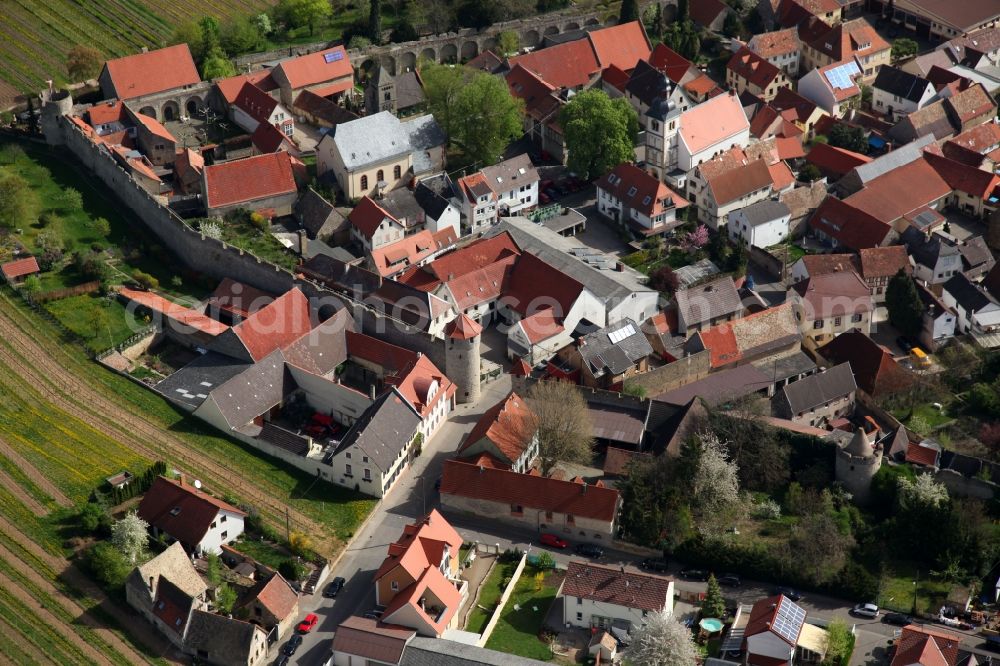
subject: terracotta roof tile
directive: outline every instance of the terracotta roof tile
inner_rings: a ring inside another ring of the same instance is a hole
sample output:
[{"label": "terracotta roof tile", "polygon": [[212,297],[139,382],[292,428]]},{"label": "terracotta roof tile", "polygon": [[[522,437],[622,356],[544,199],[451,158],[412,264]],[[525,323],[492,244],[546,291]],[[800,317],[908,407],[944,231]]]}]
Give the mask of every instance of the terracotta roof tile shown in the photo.
[{"label": "terracotta roof tile", "polygon": [[958,652],[961,636],[924,626],[910,625],[903,628],[901,634],[896,642],[896,650],[890,666],[909,666],[915,664],[923,666],[956,666],[958,658]]},{"label": "terracotta roof tile", "polygon": [[688,206],[689,202],[657,179],[633,164],[624,163],[617,166],[596,183],[597,187],[610,193],[630,208],[637,210],[650,217],[659,215],[669,208],[681,209]]},{"label": "terracotta roof tile", "polygon": [[119,291],[121,296],[150,310],[161,314],[181,324],[188,326],[208,335],[216,336],[228,330],[228,326],[210,317],[199,311],[182,306],[151,292],[130,289],[123,287]]},{"label": "terracotta roof tile", "polygon": [[619,504],[619,493],[613,489],[576,484],[571,482],[503,470],[485,469],[456,460],[445,460],[440,493],[494,502],[504,505],[516,504],[536,510],[544,510],[610,522],[616,518]]},{"label": "terracotta roof tile", "polygon": [[534,417],[524,400],[516,392],[511,392],[507,397],[485,412],[477,422],[458,450],[459,454],[484,439],[489,440],[506,457],[507,468],[521,457],[532,435]]},{"label": "terracotta roof tile", "polygon": [[576,88],[586,85],[594,75],[600,71],[601,66],[590,40],[581,39],[559,44],[525,54],[509,58],[508,61],[512,68],[519,65],[536,74],[542,81],[556,88]]},{"label": "terracotta roof tile", "polygon": [[850,59],[856,56],[863,58],[886,50],[891,47],[863,17],[843,22],[831,28],[825,33],[810,40],[810,46],[831,58],[837,62]]},{"label": "terracotta roof tile", "polygon": [[99,125],[123,121],[125,110],[123,102],[119,100],[110,100],[108,101],[99,103],[92,106],[87,110],[87,115],[89,123],[96,128]]},{"label": "terracotta roof tile", "polygon": [[797,31],[794,27],[781,30],[773,31],[754,35],[747,45],[750,50],[764,58],[771,58],[794,53],[799,51],[801,47]]},{"label": "terracotta roof tile", "polygon": [[251,135],[251,142],[260,153],[267,154],[275,153],[282,149],[289,150],[294,150],[296,147],[292,140],[280,130],[272,124],[262,121]]},{"label": "terracotta roof tile", "polygon": [[464,541],[457,532],[435,508],[427,516],[404,526],[403,531],[399,538],[388,546],[388,554],[376,572],[373,580],[378,580],[397,566],[402,566],[413,579],[417,579],[429,567],[434,568],[440,565],[445,545],[456,556]]},{"label": "terracotta roof tile", "polygon": [[720,0],[700,0],[695,2],[691,3],[689,13],[692,20],[697,24],[703,27],[708,27],[724,12],[731,11],[725,3]]},{"label": "terracotta roof tile", "polygon": [[277,349],[283,349],[313,329],[308,300],[298,288],[293,288],[269,304],[253,313],[232,329],[255,361],[259,361]]},{"label": "terracotta roof tile", "polygon": [[835,179],[841,178],[857,166],[871,162],[868,156],[824,143],[815,143],[806,156],[806,160],[817,167],[826,176]]},{"label": "terracotta roof tile", "polygon": [[557,315],[551,307],[536,311],[520,320],[519,324],[532,345],[538,344],[564,331],[564,327],[559,323],[565,314]]},{"label": "terracotta roof tile", "polygon": [[606,475],[623,476],[627,473],[629,465],[635,460],[652,460],[652,454],[644,452],[639,452],[608,446],[607,448],[603,470]]},{"label": "terracotta roof tile", "polygon": [[332,643],[334,652],[356,656],[376,663],[399,664],[408,640],[417,633],[413,629],[396,625],[386,625],[377,620],[355,616],[350,616],[337,627]]},{"label": "terracotta roof tile", "polygon": [[901,268],[909,275],[912,269],[906,247],[902,245],[885,247],[871,248],[863,248],[859,250],[859,255],[861,274],[866,280],[875,278],[895,276]]},{"label": "terracotta roof tile", "polygon": [[0,269],[7,280],[10,280],[41,272],[36,259],[33,255],[28,257],[11,261],[0,265]]},{"label": "terracotta roof tile", "polygon": [[483,328],[480,324],[463,313],[461,313],[445,327],[445,334],[450,338],[455,339],[468,340],[474,338],[482,333]]},{"label": "terracotta roof tile", "polygon": [[971,195],[985,201],[996,195],[1000,184],[1000,178],[995,174],[937,155],[925,153],[925,158],[952,189]]},{"label": "terracotta roof tile", "polygon": [[[744,634],[747,638],[765,632],[771,632],[786,642],[794,649],[806,615],[804,611],[784,595],[777,595],[762,599],[753,604]],[[783,615],[788,617],[789,621],[785,631],[780,631],[776,620]]]},{"label": "terracotta roof tile", "polygon": [[138,113],[134,113],[135,119],[154,135],[176,143],[175,137],[158,121],[154,118],[144,114]]},{"label": "terracotta roof tile", "polygon": [[671,49],[662,43],[658,43],[653,49],[648,59],[648,61],[652,66],[666,75],[674,84],[681,84],[692,69],[693,63]]},{"label": "terracotta roof tile", "polygon": [[398,241],[372,250],[371,259],[377,272],[384,277],[389,277],[395,275],[411,265],[416,264],[430,256],[454,245],[457,241],[457,237],[451,227],[447,227],[436,233],[432,232],[428,229],[424,229],[414,234],[406,236]]},{"label": "terracotta roof tile", "polygon": [[807,309],[809,319],[822,319],[871,312],[873,308],[869,288],[853,269],[813,276],[794,284],[791,288],[798,293]]},{"label": "terracotta roof tile", "polygon": [[538,120],[544,120],[554,116],[555,112],[560,108],[561,102],[555,95],[556,87],[543,80],[540,76],[529,69],[519,64],[512,63],[512,67],[505,77],[506,82],[513,96],[524,101],[525,105],[525,113]]},{"label": "terracotta roof tile", "polygon": [[995,115],[997,105],[986,91],[982,84],[976,83],[965,90],[945,99],[944,104],[949,107],[963,124],[975,118],[988,114]]},{"label": "terracotta roof tile", "polygon": [[204,171],[206,206],[213,209],[285,194],[291,194],[297,191],[290,155],[282,152],[246,158],[205,167]]},{"label": "terracotta roof tile", "polygon": [[624,94],[625,87],[629,79],[629,75],[615,65],[610,65],[603,70],[602,75],[603,82],[613,87]]},{"label": "terracotta roof tile", "polygon": [[931,467],[939,466],[939,459],[941,451],[937,448],[920,443],[911,441],[907,447],[905,457],[906,462]]},{"label": "terracotta roof tile", "polygon": [[755,53],[744,46],[731,57],[727,64],[727,69],[737,76],[762,89],[766,89],[769,85],[782,75],[782,71],[763,57]]},{"label": "terracotta roof tile", "polygon": [[891,354],[884,348],[859,331],[847,331],[819,349],[819,353],[833,363],[838,364],[850,361],[858,386],[871,395],[878,396],[894,392],[906,387],[912,382],[912,376],[893,359]]},{"label": "terracotta roof tile", "polygon": [[[313,86],[346,77],[353,83],[353,69],[346,51],[342,45],[329,49],[323,50],[280,62],[275,69],[281,71],[288,80],[292,89],[297,89],[309,86]],[[313,91],[322,96],[326,96],[318,91]]]},{"label": "terracotta roof tile", "polygon": [[275,573],[258,590],[255,595],[258,602],[270,611],[280,623],[296,609],[299,599],[298,594],[288,581],[283,578],[280,573]]},{"label": "terracotta roof tile", "polygon": [[190,485],[160,476],[153,483],[140,502],[138,509],[138,515],[152,526],[158,528],[189,547],[197,545],[205,535],[219,511],[226,511],[245,517],[245,512]]},{"label": "terracotta roof tile", "polygon": [[748,194],[762,189],[769,188],[773,185],[772,175],[765,160],[759,159],[742,168],[729,170],[714,178],[708,180],[708,184],[717,205],[721,206]]},{"label": "terracotta roof tile", "polygon": [[387,219],[398,225],[402,228],[402,224],[374,200],[364,195],[348,216],[348,221],[365,237],[371,239],[381,224]]},{"label": "terracotta roof tile", "polygon": [[505,290],[505,299],[509,307],[523,316],[537,312],[536,308],[541,307],[538,300],[544,301],[544,307],[558,309],[551,315],[560,321],[566,316],[584,288],[581,283],[532,254],[526,253],[521,255],[510,274],[508,284]]},{"label": "terracotta roof tile", "polygon": [[571,560],[566,571],[562,593],[565,596],[577,597],[595,602],[609,604],[651,612],[659,612],[668,604],[672,605],[672,599],[667,599],[673,592],[672,579],[665,577],[639,573]]},{"label": "terracotta roof tile", "polygon": [[692,154],[697,153],[727,138],[749,129],[749,123],[738,99],[733,95],[727,94],[715,97],[684,112],[680,118],[680,134]]},{"label": "terracotta roof tile", "polygon": [[187,44],[180,44],[107,61],[105,65],[119,98],[125,100],[195,84],[201,80]]},{"label": "terracotta roof tile", "polygon": [[588,37],[596,54],[599,64],[605,68],[612,65],[626,71],[635,67],[638,61],[648,59],[651,53],[651,46],[642,25],[638,20],[627,23],[603,28],[588,33]]},{"label": "terracotta roof tile", "polygon": [[809,225],[815,229],[836,240],[841,245],[849,249],[856,250],[867,247],[877,247],[884,243],[892,228],[886,223],[868,214],[833,196],[828,196],[810,218]]},{"label": "terracotta roof tile", "polygon": [[862,211],[885,223],[890,224],[904,215],[922,206],[930,204],[950,194],[952,190],[948,184],[932,167],[926,159],[918,159],[906,164],[895,168],[867,183],[863,189],[843,200],[849,207]]}]

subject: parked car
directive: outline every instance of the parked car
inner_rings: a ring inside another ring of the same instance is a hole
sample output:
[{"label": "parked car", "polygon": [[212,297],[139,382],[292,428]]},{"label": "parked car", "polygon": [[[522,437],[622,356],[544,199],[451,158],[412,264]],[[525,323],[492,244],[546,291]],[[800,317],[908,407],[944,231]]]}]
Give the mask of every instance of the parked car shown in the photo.
[{"label": "parked car", "polygon": [[595,544],[589,543],[581,543],[576,546],[575,551],[578,555],[593,558],[601,558],[604,554],[603,548]]},{"label": "parked car", "polygon": [[288,655],[280,654],[278,658],[274,661],[273,666],[287,666],[290,662],[290,658]]},{"label": "parked car", "polygon": [[860,617],[873,618],[877,618],[879,614],[879,609],[877,605],[873,603],[862,603],[857,605],[850,611],[852,615]]},{"label": "parked car", "polygon": [[318,622],[318,616],[314,613],[309,613],[297,626],[296,630],[300,633],[308,633],[315,627]]},{"label": "parked car", "polygon": [[569,545],[567,541],[552,533],[543,533],[539,539],[541,544],[556,548],[563,549],[567,548]]},{"label": "parked car", "polygon": [[802,595],[795,590],[791,588],[774,588],[771,592],[771,596],[778,595],[782,595],[795,602],[801,600]]},{"label": "parked car", "polygon": [[716,578],[719,585],[729,587],[739,587],[741,584],[741,580],[739,576],[735,574],[724,574]]},{"label": "parked car", "polygon": [[887,624],[899,626],[905,626],[910,624],[913,622],[913,618],[903,613],[887,613],[882,618],[882,622]]},{"label": "parked car", "polygon": [[364,614],[364,617],[368,619],[380,619],[384,613],[383,609],[376,608],[369,611]]},{"label": "parked car", "polygon": [[336,598],[346,582],[343,577],[335,577],[332,582],[328,584],[323,594],[324,597],[329,598]]},{"label": "parked car", "polygon": [[679,573],[680,577],[685,579],[699,581],[707,581],[708,577],[708,573],[706,571],[694,569],[686,569]]},{"label": "parked car", "polygon": [[290,656],[294,655],[297,650],[303,642],[303,637],[299,634],[293,634],[282,648],[281,653],[290,657]]},{"label": "parked car", "polygon": [[669,567],[668,563],[665,559],[647,558],[640,563],[640,568],[651,571],[660,572],[667,572]]},{"label": "parked car", "polygon": [[909,354],[912,349],[913,349],[914,345],[907,337],[903,336],[896,337],[896,343],[901,349],[904,353]]}]

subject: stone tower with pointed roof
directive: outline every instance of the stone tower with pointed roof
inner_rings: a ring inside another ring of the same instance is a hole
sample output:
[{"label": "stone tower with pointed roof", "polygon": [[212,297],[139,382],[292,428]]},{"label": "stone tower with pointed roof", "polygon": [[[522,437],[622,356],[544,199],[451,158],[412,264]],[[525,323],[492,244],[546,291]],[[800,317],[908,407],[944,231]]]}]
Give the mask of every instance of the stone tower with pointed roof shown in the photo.
[{"label": "stone tower with pointed roof", "polygon": [[458,403],[476,402],[480,395],[480,382],[481,356],[480,347],[482,328],[481,324],[462,313],[445,327],[446,345],[446,374],[458,387],[456,398]]},{"label": "stone tower with pointed roof", "polygon": [[870,498],[870,489],[873,478],[880,468],[882,460],[882,446],[878,439],[878,429],[868,433],[860,426],[846,445],[836,450],[835,478],[852,495],[854,502],[860,505],[866,504]]},{"label": "stone tower with pointed roof", "polygon": [[396,79],[381,64],[369,79],[365,91],[365,107],[366,115],[373,115],[382,111],[388,111],[395,115],[397,111]]}]

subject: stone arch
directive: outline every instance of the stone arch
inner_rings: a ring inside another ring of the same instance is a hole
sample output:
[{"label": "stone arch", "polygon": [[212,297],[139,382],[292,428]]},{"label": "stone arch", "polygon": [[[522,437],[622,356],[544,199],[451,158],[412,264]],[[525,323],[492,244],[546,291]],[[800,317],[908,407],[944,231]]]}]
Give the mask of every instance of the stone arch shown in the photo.
[{"label": "stone arch", "polygon": [[415,52],[407,51],[400,55],[399,65],[401,68],[401,72],[411,71],[416,69],[417,58]]},{"label": "stone arch", "polygon": [[559,34],[560,30],[558,26],[554,25],[549,25],[551,26],[546,27],[544,31],[544,35],[552,35]]},{"label": "stone arch", "polygon": [[180,108],[178,104],[175,100],[167,100],[162,107],[162,117],[164,121],[171,121],[178,120],[180,116]]},{"label": "stone arch", "polygon": [[204,105],[203,100],[198,96],[194,96],[185,101],[185,112],[188,117],[193,117],[200,113]]},{"label": "stone arch", "polygon": [[564,30],[567,31],[571,31],[580,30],[580,23],[573,21],[566,23]]},{"label": "stone arch", "polygon": [[369,57],[362,61],[360,66],[360,70],[363,75],[368,75],[374,68],[376,64],[374,58]]},{"label": "stone arch", "polygon": [[457,61],[458,55],[458,47],[453,43],[447,43],[442,46],[439,53],[439,61],[445,63]]},{"label": "stone arch", "polygon": [[586,20],[585,25],[587,26],[597,26],[601,25],[599,20],[595,17],[592,17]]},{"label": "stone arch", "polygon": [[481,49],[484,52],[488,50],[496,52],[495,49],[496,45],[496,39],[492,37],[488,37],[482,41]]},{"label": "stone arch", "polygon": [[419,55],[420,60],[426,60],[432,62],[437,61],[437,55],[434,49],[429,47],[422,50]]},{"label": "stone arch", "polygon": [[158,115],[155,108],[147,105],[139,109],[139,113],[153,118],[158,120]]},{"label": "stone arch", "polygon": [[477,56],[479,47],[475,41],[465,41],[461,47],[461,57],[463,61],[471,59]]},{"label": "stone arch", "polygon": [[390,55],[386,54],[381,57],[380,61],[382,66],[391,74],[395,76],[397,74],[396,67],[396,59]]},{"label": "stone arch", "polygon": [[521,42],[524,46],[533,47],[538,45],[541,39],[540,33],[536,30],[529,30],[524,32],[521,38]]}]

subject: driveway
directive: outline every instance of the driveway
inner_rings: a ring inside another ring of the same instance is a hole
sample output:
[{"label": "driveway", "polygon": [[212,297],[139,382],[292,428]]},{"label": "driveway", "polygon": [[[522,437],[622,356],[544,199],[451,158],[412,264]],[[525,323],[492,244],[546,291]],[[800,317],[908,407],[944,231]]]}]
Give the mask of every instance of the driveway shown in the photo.
[{"label": "driveway", "polygon": [[[452,457],[465,436],[484,412],[505,397],[510,391],[510,376],[505,374],[484,386],[481,398],[475,405],[459,405],[399,482],[377,506],[363,529],[355,536],[341,560],[329,576],[343,576],[347,582],[336,600],[326,599],[319,594],[301,597],[300,618],[311,612],[318,613],[320,620],[316,628],[308,635],[291,661],[296,664],[315,665],[324,663],[330,652],[330,642],[337,626],[350,615],[363,613],[375,606],[373,576],[386,555],[388,545],[397,539],[406,525],[439,505],[434,483],[440,476],[444,460]],[[466,540],[475,539],[459,529]]]}]

